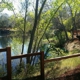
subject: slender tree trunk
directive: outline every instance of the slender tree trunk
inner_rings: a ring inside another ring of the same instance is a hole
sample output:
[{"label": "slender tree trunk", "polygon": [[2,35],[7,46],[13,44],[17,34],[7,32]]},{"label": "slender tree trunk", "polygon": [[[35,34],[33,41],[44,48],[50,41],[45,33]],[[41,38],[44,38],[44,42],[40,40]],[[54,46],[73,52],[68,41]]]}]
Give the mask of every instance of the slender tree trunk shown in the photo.
[{"label": "slender tree trunk", "polygon": [[[26,31],[25,30],[26,26],[26,22],[27,12],[28,5],[28,1],[24,1],[26,2],[26,7],[24,20],[24,29],[22,39],[23,39],[22,46],[22,50],[21,54],[23,54],[24,50],[25,39],[25,35]],[[21,57],[20,61],[20,65],[21,65],[22,59]]]},{"label": "slender tree trunk", "polygon": [[[74,34],[73,35],[74,30],[78,30],[77,29],[75,21],[76,13],[78,11],[75,11],[75,16],[73,16],[72,9],[69,3],[67,2],[68,5],[70,9],[70,13],[72,18],[72,26],[73,24],[72,33],[72,38],[73,40],[73,36]],[[77,34],[78,36],[78,33]]]},{"label": "slender tree trunk", "polygon": [[[30,40],[28,48],[28,53],[27,51],[28,54],[32,52],[31,51],[33,43],[35,33],[37,25],[37,21],[38,17],[37,19],[38,13],[38,4],[39,0],[36,0],[36,4],[35,13],[35,19],[33,28],[31,34]],[[27,58],[27,63],[30,63],[30,57]]]},{"label": "slender tree trunk", "polygon": [[24,20],[24,28],[23,35],[23,39],[22,50],[21,54],[23,54],[25,41],[25,38],[26,34],[25,36],[26,30],[25,32],[26,25],[26,21],[27,13],[28,5],[28,1],[24,1],[26,2],[26,7]]},{"label": "slender tree trunk", "polygon": [[[32,52],[32,49],[31,51],[33,44],[34,38],[36,29],[38,24],[39,24],[41,14],[44,7],[45,3],[47,0],[44,0],[41,7],[39,11],[38,12],[38,8],[39,0],[36,0],[36,5],[35,12],[35,16],[34,25],[31,33],[30,40],[28,48],[28,53],[27,51],[28,54]],[[29,56],[27,59],[27,63],[30,63],[31,61]]]},{"label": "slender tree trunk", "polygon": [[[40,20],[40,16],[41,16],[42,11],[47,0],[44,0],[41,7],[39,12],[38,12],[38,3],[39,3],[39,0],[36,0],[36,9],[35,9],[35,21],[34,21],[34,25],[32,31],[30,39],[29,46],[28,46],[28,53],[31,53],[32,45],[33,45],[34,35],[35,35],[36,28],[39,23]],[[39,13],[39,14],[38,14]]]},{"label": "slender tree trunk", "polygon": [[[77,31],[77,29],[75,21],[75,17],[72,17],[72,21],[73,27],[73,33],[74,31],[75,29]],[[78,34],[76,31],[77,37],[78,35]],[[73,34],[73,35],[74,35],[75,34]]]},{"label": "slender tree trunk", "polygon": [[64,30],[66,38],[66,42],[67,41],[69,40],[68,36],[67,31],[65,28],[65,27],[64,25]]},{"label": "slender tree trunk", "polygon": [[66,41],[69,40],[66,28],[64,24],[63,23],[62,17],[60,16],[61,23],[60,23],[63,28],[66,38]]},{"label": "slender tree trunk", "polygon": [[57,12],[62,5],[64,3],[61,3],[61,4],[57,9],[49,20],[49,22],[48,22],[43,34],[42,35],[38,43],[37,48],[37,52],[39,48],[39,45],[46,32],[47,28],[49,27],[50,23]]}]

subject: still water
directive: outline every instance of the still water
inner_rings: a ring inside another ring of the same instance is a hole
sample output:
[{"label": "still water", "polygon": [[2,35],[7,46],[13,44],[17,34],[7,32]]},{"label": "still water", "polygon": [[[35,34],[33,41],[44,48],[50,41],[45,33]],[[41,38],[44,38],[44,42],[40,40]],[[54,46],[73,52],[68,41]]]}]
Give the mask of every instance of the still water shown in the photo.
[{"label": "still water", "polygon": [[[9,46],[10,48],[11,46],[11,55],[14,56],[12,55],[17,55],[21,54],[22,46],[22,37],[6,37],[2,36],[1,38],[0,36],[0,48],[4,48]],[[25,44],[24,47],[25,45],[24,49],[24,53],[27,53],[28,43],[28,39],[25,40]]]},{"label": "still water", "polygon": [[[22,37],[10,37],[4,36],[0,36],[0,48],[4,48],[9,46],[10,48],[11,46],[11,56],[20,55],[21,54],[22,46]],[[6,59],[6,52],[1,52],[0,55],[0,76],[2,76],[5,74],[1,74],[6,71],[6,62],[7,64]],[[28,39],[26,39],[25,42],[24,48],[24,52],[22,53],[26,54],[27,53],[28,45]],[[12,60],[12,66],[15,67],[17,63],[18,65],[20,61],[19,59],[14,59],[16,60]]]}]

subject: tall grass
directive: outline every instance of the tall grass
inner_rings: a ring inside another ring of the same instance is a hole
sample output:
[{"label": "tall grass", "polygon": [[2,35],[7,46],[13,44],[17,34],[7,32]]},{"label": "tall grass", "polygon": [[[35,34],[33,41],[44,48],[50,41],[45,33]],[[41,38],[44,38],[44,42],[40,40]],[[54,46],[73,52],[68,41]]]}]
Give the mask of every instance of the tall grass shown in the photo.
[{"label": "tall grass", "polygon": [[33,66],[29,64],[25,65],[27,66],[21,68],[18,66],[17,65],[17,70],[15,74],[15,75],[12,76],[12,79],[18,80],[22,79],[21,80],[32,77],[40,75],[40,66],[39,68],[40,65],[39,64],[34,66]]}]

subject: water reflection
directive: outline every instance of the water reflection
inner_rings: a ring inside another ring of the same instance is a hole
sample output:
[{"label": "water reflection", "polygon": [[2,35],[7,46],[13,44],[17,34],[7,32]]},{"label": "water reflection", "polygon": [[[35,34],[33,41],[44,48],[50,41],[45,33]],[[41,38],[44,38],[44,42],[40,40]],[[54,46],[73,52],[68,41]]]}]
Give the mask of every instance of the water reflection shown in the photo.
[{"label": "water reflection", "polygon": [[0,76],[5,76],[7,71],[6,70],[6,62],[7,64],[6,59],[6,55],[5,57],[6,53],[7,52],[3,52],[1,53],[0,54]]},{"label": "water reflection", "polygon": [[[9,37],[5,36],[0,36],[0,48],[4,48],[10,46],[11,48],[11,54],[12,56],[16,55],[20,55],[21,54],[22,46],[22,37],[13,37],[9,36],[11,37],[7,36]],[[1,52],[0,55],[0,76],[2,76],[6,75],[6,53],[5,52]],[[28,41],[27,38],[24,46],[24,52],[26,55],[28,46]],[[19,59],[18,59],[14,60],[12,60],[12,66],[15,67],[17,63],[18,65],[20,61]],[[2,75],[2,73],[3,73],[3,74]]]},{"label": "water reflection", "polygon": [[[14,56],[12,55],[17,55],[21,54],[22,46],[22,37],[9,37],[4,36],[0,37],[0,48],[4,48],[10,46],[11,48],[11,55]],[[27,53],[28,44],[28,40],[26,38],[25,42],[26,40],[24,47],[24,53]]]},{"label": "water reflection", "polygon": [[0,45],[3,49],[4,48],[10,45],[11,41],[11,37],[2,37],[4,36],[0,37]]}]

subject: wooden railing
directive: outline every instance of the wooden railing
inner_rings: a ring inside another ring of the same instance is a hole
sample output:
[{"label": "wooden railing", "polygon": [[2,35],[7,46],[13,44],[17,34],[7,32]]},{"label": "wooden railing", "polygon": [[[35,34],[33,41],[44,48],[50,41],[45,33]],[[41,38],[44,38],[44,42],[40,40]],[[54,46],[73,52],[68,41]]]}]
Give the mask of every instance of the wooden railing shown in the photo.
[{"label": "wooden railing", "polygon": [[[0,49],[0,52],[6,52],[7,60],[7,75],[6,80],[11,80],[11,48],[10,47],[6,47],[8,48]],[[5,77],[1,78],[4,79],[4,78]]]},{"label": "wooden railing", "polygon": [[76,54],[66,56],[58,57],[50,59],[44,60],[44,63],[55,61],[59,61],[65,59],[71,58],[75,57],[80,56],[80,53],[76,53]]},{"label": "wooden railing", "polygon": [[7,77],[8,75],[7,80],[11,80],[11,61],[12,59],[16,59],[20,58],[33,56],[40,55],[40,63],[41,67],[40,65],[41,71],[40,70],[41,75],[39,76],[41,76],[41,80],[42,80],[46,79],[44,77],[44,64],[49,62],[62,60],[65,59],[71,58],[75,57],[80,56],[80,53],[74,54],[72,55],[59,57],[51,59],[44,60],[44,52],[35,53],[31,54],[25,54],[17,56],[11,56],[11,49],[12,48],[8,47],[4,49],[0,49],[0,52],[2,52],[6,51],[7,53],[7,73],[8,73]]},{"label": "wooden railing", "polygon": [[22,58],[27,57],[40,55],[40,70],[41,68],[40,73],[40,79],[43,80],[44,80],[44,52],[35,53],[31,54],[25,54],[17,56],[11,56],[11,48],[10,47],[6,47],[8,48],[0,49],[0,52],[6,52],[7,56],[7,79],[5,80],[11,80],[11,72],[12,74],[11,69],[11,60],[14,59]]},{"label": "wooden railing", "polygon": [[41,75],[40,79],[43,80],[44,80],[44,52],[38,52],[38,53],[26,54],[21,55],[17,56],[13,56],[12,55],[11,60],[14,59],[22,58],[27,57],[40,55],[40,77]]}]

